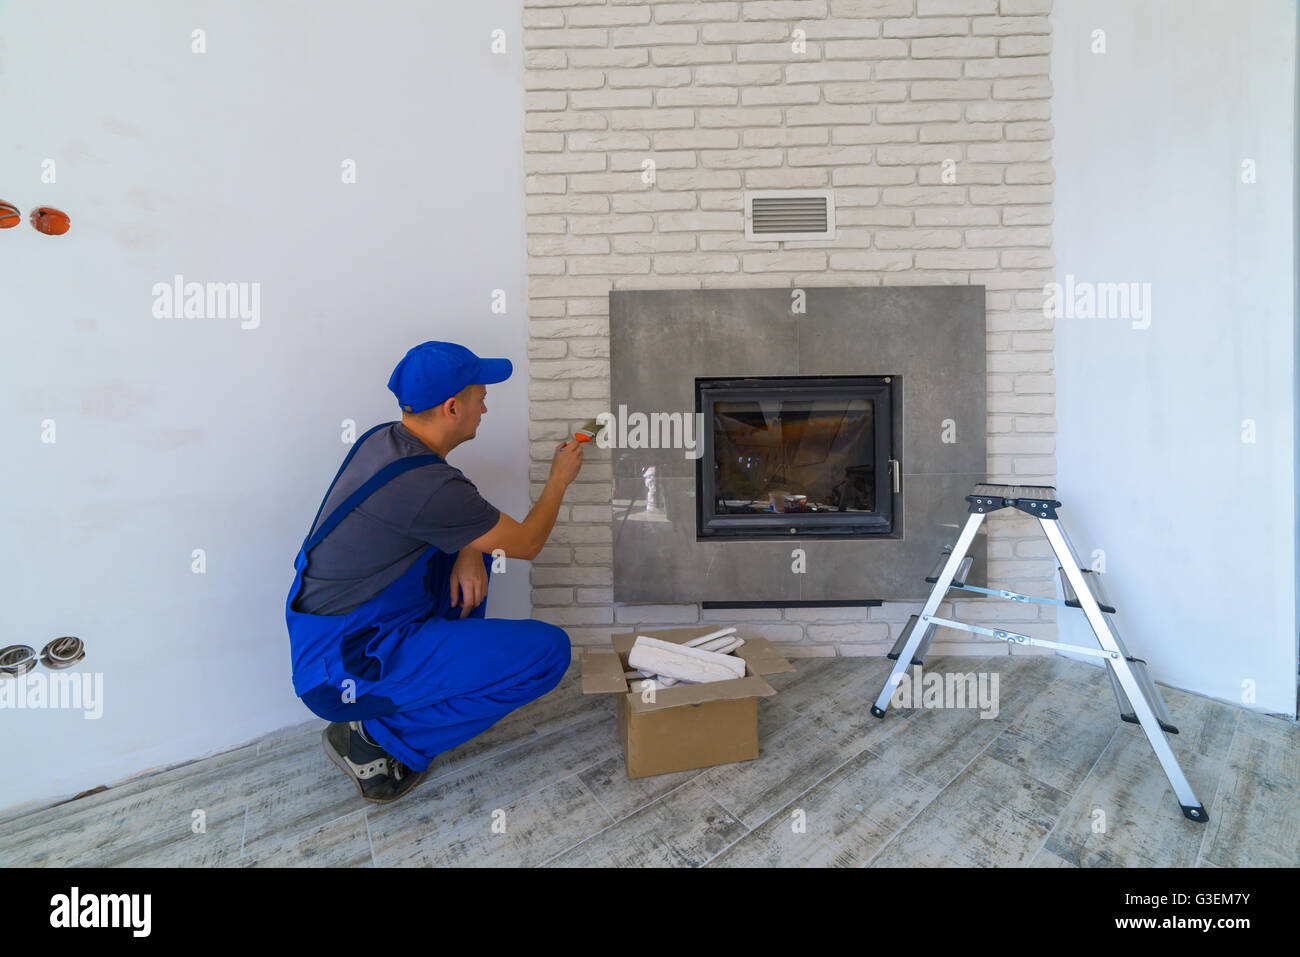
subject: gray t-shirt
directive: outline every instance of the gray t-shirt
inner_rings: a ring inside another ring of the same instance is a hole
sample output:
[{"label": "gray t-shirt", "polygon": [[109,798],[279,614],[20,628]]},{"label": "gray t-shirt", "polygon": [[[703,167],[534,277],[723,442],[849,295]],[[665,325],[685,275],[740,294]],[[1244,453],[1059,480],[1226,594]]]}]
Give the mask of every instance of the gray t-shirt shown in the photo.
[{"label": "gray t-shirt", "polygon": [[[482,498],[474,485],[457,469],[444,461],[411,469],[381,487],[344,518],[307,556],[308,562],[293,610],[312,614],[333,615],[349,613],[399,578],[430,544],[447,553],[455,553],[496,526],[501,512]],[[318,520],[323,523],[335,508],[382,467],[400,458],[433,452],[398,421],[366,437],[332,490]]]}]

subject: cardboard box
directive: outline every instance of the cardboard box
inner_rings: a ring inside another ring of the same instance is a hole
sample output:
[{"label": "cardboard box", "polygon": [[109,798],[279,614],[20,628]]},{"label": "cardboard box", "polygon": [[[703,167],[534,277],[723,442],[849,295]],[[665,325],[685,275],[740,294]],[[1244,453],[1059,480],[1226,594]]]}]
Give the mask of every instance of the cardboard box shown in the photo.
[{"label": "cardboard box", "polygon": [[[628,776],[636,778],[750,760],[758,757],[757,701],[777,693],[761,676],[796,670],[767,640],[739,627],[735,634],[746,641],[733,655],[746,661],[746,676],[730,680],[656,688],[651,702],[642,693],[630,691],[624,672],[631,670],[627,659],[637,636],[634,632],[612,634],[613,651],[584,650],[581,657],[582,693],[587,694],[618,693],[618,722]],[[658,629],[645,633],[668,642],[682,643],[728,626],[718,624],[688,628]]]}]

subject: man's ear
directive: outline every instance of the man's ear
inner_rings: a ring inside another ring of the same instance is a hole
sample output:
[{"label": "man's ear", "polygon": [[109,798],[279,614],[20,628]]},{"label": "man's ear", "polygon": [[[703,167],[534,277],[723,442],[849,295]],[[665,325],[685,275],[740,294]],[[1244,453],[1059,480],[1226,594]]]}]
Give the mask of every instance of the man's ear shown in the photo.
[{"label": "man's ear", "polygon": [[461,390],[462,391],[452,396],[442,404],[443,410],[449,417],[453,415],[449,408],[450,403],[455,402],[456,406],[455,413],[461,412],[461,407],[470,402],[474,387],[470,385]]}]

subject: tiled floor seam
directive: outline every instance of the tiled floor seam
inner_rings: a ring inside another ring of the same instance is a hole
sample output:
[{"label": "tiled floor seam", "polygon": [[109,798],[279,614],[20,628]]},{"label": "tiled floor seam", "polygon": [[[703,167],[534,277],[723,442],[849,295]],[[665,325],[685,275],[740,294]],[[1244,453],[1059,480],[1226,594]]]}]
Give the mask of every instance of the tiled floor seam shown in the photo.
[{"label": "tiled floor seam", "polygon": [[616,824],[617,820],[598,798],[592,789],[583,782],[580,776],[587,768],[582,768],[552,784],[558,784],[571,778],[575,779],[580,789],[589,794],[610,820],[610,824],[591,835],[562,850],[557,854],[530,866],[537,868],[544,866],[547,862],[571,850],[602,831]]},{"label": "tiled floor seam", "polygon": [[616,819],[606,806],[600,800],[593,789],[586,785],[580,776],[582,772],[578,771],[572,775],[577,781],[580,788],[591,796],[607,815],[610,819],[610,823],[616,823]]},{"label": "tiled floor seam", "polygon": [[[530,731],[531,738],[521,738],[514,746],[488,751],[445,769],[443,773],[421,782],[421,786],[437,783],[456,772],[472,768],[481,762],[506,754],[518,747],[535,743],[540,736]],[[289,840],[263,851],[259,855],[278,849],[287,849],[303,837],[310,833],[355,813],[355,808],[328,820],[315,822]],[[370,842],[369,819],[365,816],[368,843]],[[373,867],[377,865],[371,845],[371,859]],[[530,791],[520,797],[526,797],[534,792]],[[243,857],[241,842],[241,858]]]},{"label": "tiled floor seam", "polygon": [[[1085,782],[1097,765],[1110,743],[1114,738],[1114,732],[1105,746],[1101,749],[1087,773],[1080,781],[1074,791],[1067,791],[1061,788],[1057,788],[1053,785],[1021,769],[1015,768],[1044,786],[1053,788],[1065,795],[1067,799],[1062,810],[1062,815],[1058,817],[1044,835],[1042,840],[1026,865],[1031,866],[1033,861],[1042,850],[1063,819],[1063,814],[1076,794],[1082,789]],[[1015,726],[1014,722],[992,740],[995,741]],[[1009,767],[1014,767],[1006,762],[1000,762]],[[996,757],[990,756],[992,760],[1002,760]],[[1044,688],[1049,687],[1054,681]]]},{"label": "tiled floor seam", "polygon": [[[710,862],[715,859],[728,850],[738,844],[755,831],[774,816],[780,813],[792,803],[807,793],[851,762],[859,757],[866,752],[870,752],[876,759],[884,762],[888,765],[892,765],[896,769],[905,773],[912,774],[910,771],[884,757],[884,756],[877,752],[872,750],[870,746],[867,746],[856,752],[851,755],[842,762],[831,769],[827,774],[823,776],[807,788],[797,794],[766,818],[763,819],[755,824],[748,832],[719,851],[705,862],[706,866]],[[823,736],[820,732],[814,731],[815,736],[816,735],[828,744],[833,744],[833,741]],[[927,801],[918,809],[917,814],[919,814],[931,802]],[[807,717],[815,712],[815,709],[810,709],[810,711],[801,716],[800,720]],[[947,785],[939,789],[931,800],[931,801],[939,796]],[[903,829],[915,819],[915,815],[905,823],[904,822]],[[1001,732],[990,741],[989,745],[999,737],[1001,736]],[[959,770],[958,775],[954,775],[953,781],[961,773]],[[890,840],[899,833],[895,831],[895,834],[891,836]],[[885,849],[883,844],[880,850]],[[710,793],[710,797],[714,797],[711,792]],[[925,780],[918,777],[918,780]],[[873,700],[871,699],[863,699],[866,700]],[[741,823],[744,824],[743,820]]]},{"label": "tiled floor seam", "polygon": [[447,765],[429,776],[421,785],[440,782],[452,775],[474,767],[483,762],[506,755],[526,745],[534,745],[542,739],[552,734],[566,730],[581,723],[582,719],[575,719],[572,723],[543,733],[531,729],[527,736],[522,736],[513,743],[504,743],[451,765]]},{"label": "tiled floor seam", "polygon": [[[553,782],[540,789],[528,792],[524,794],[503,799],[499,801],[488,802],[497,806],[487,811],[490,818],[494,810],[504,810],[505,807],[516,804],[520,801],[549,787],[555,786],[571,779],[582,773],[583,768]],[[458,835],[476,833],[482,826],[480,821],[463,820],[445,829],[441,829],[437,832],[439,837],[444,837],[450,841],[455,839]],[[390,867],[409,867],[413,866],[410,860],[395,856],[389,859],[393,862],[381,866]],[[374,866],[379,867],[373,851],[373,845],[371,845],[371,853]],[[564,853],[583,842],[579,841],[559,853]],[[527,866],[540,867],[544,862]],[[367,817],[367,836],[369,841],[369,826]],[[584,787],[579,777],[578,779],[579,788]],[[511,866],[526,866],[521,864]],[[612,820],[612,816],[605,812]],[[417,865],[421,866],[431,866],[429,865]]]},{"label": "tiled floor seam", "polygon": [[[1223,778],[1226,774],[1228,769],[1228,760],[1232,753],[1233,746],[1240,726],[1241,716],[1240,711],[1234,711],[1234,728],[1225,752],[1223,762],[1216,783],[1211,805],[1206,807],[1207,817],[1211,806],[1218,814],[1218,799],[1222,786]],[[1211,833],[1207,820],[1203,826],[1204,832],[1198,850],[1197,856],[1193,866],[1198,868],[1202,866],[1202,862]]]},{"label": "tiled floor seam", "polygon": [[[716,795],[706,787],[704,789],[711,799],[720,805],[746,829],[745,833],[707,859],[701,866],[705,866],[740,843],[760,828],[769,820],[776,816],[858,757],[870,748],[864,748],[833,767],[824,775],[783,803],[770,814],[756,822],[752,827],[726,807]],[[809,715],[804,714],[799,720],[805,720]],[[825,743],[832,744],[827,739],[821,738]],[[791,723],[790,729],[800,722]],[[815,736],[821,737],[819,733],[814,731]]]},{"label": "tiled floor seam", "polygon": [[378,867],[373,847],[373,843],[369,823],[369,813],[368,809],[363,809],[363,821],[364,821],[371,864],[372,868]]},{"label": "tiled floor seam", "polygon": [[[859,867],[865,868],[890,846],[895,839],[931,804],[936,800],[977,760],[1003,735],[1014,727],[1014,722],[1009,722],[1007,727],[997,734],[956,773],[945,784],[939,788],[931,799],[920,806],[914,815],[884,841],[875,853]],[[883,761],[888,759],[878,755]],[[917,774],[918,779],[924,782]],[[1049,835],[1052,829],[1048,830]]]},{"label": "tiled floor seam", "polygon": [[563,777],[538,787],[513,795],[502,803],[514,803],[536,794],[563,781],[589,770],[609,759],[609,755],[595,760],[574,769]]},{"label": "tiled floor seam", "polygon": [[[849,763],[858,758],[863,754],[868,752],[877,760],[883,762],[886,766],[891,766],[896,770],[910,775],[914,777],[916,776],[911,772],[875,751],[868,746],[863,748],[852,755],[844,761],[834,767],[825,775],[809,787],[795,795],[788,801],[770,815],[757,823],[747,834],[743,835],[709,859],[710,862],[732,847],[738,844],[752,833],[762,827],[766,822],[782,812],[793,803],[839,771]],[[943,789],[942,787],[935,795],[936,799]]]},{"label": "tiled floor seam", "polygon": [[[542,867],[614,827],[659,802],[684,787],[694,782],[698,776],[694,776],[633,810],[621,818],[615,818],[612,823],[554,855],[540,862],[535,866]],[[574,773],[580,773],[590,767],[594,767],[594,764],[578,770]]]},{"label": "tiled floor seam", "polygon": [[[539,741],[553,734],[569,731],[587,721],[594,723],[604,716],[599,713],[576,718],[568,723],[544,732],[530,730],[527,736],[521,736],[515,743],[503,744],[451,765],[446,766],[436,773],[430,775],[422,784],[435,783],[462,770],[472,768],[485,761],[506,755],[525,745],[534,745]],[[585,766],[574,773],[586,770],[588,766]]]},{"label": "tiled floor seam", "polygon": [[1030,857],[1026,865],[1031,867],[1034,861],[1043,850],[1047,842],[1061,822],[1064,813],[1064,809],[1068,807],[1074,796],[1074,794],[1066,792],[1061,792],[1066,794],[1067,798],[1062,812],[1062,816],[1058,816],[1057,820],[1053,822],[1052,826],[1048,828],[1034,853]]},{"label": "tiled floor seam", "polygon": [[[254,857],[263,857],[275,852],[290,850],[302,840],[315,832],[325,829],[336,823],[352,816],[359,810],[364,810],[370,803],[360,798],[356,798],[364,805],[360,808],[353,808],[335,816],[322,820],[313,819],[311,823],[295,833],[290,837],[258,851]],[[244,856],[241,843],[241,858]]]},{"label": "tiled floor seam", "polygon": [[[889,836],[871,856],[858,867],[861,869],[869,868],[871,864],[892,842],[900,834],[929,806],[941,796],[946,788],[939,788],[930,799],[921,803],[914,814]],[[911,774],[913,772],[907,771],[905,773]]]},{"label": "tiled floor seam", "polygon": [[[1016,725],[1012,720],[1003,731],[996,735],[962,768],[947,782],[939,788],[931,799],[925,802],[917,809],[916,813],[888,838],[870,858],[860,866],[864,868],[870,866],[871,861],[881,854],[897,836],[904,830],[935,800],[976,760],[1004,734]],[[912,774],[924,783],[930,783],[911,772],[877,752],[873,751],[868,747],[863,751],[870,751],[877,758],[908,774]],[[1045,691],[1056,679],[1046,683],[1041,690]],[[863,752],[859,752],[848,760],[852,760]],[[1049,835],[1054,828],[1048,830]],[[1033,656],[1037,657],[1049,657],[1047,656]],[[987,656],[991,657],[1001,657],[999,656]],[[843,763],[839,767],[844,767]],[[1046,835],[1043,840],[1046,841]]]},{"label": "tiled floor seam", "polygon": [[[1117,736],[1123,725],[1121,724],[1113,730],[1112,734],[1100,751],[1086,774],[1080,780],[1074,791],[1069,794],[1070,802],[1079,793],[1083,791],[1086,785],[1104,756],[1117,740]],[[1063,821],[1063,814],[1043,838],[1043,848]]]},{"label": "tiled floor seam", "polygon": [[20,823],[32,816],[48,812],[59,807],[66,808],[69,813],[85,810],[90,807],[107,808],[117,801],[144,794],[158,786],[154,785],[125,794],[122,790],[152,778],[158,777],[186,767],[199,765],[249,746],[245,744],[219,753],[189,760],[164,768],[134,775],[117,781],[101,790],[91,789],[81,797],[58,800],[41,807],[34,808],[0,821],[0,826],[9,829],[9,833],[13,833],[17,824],[17,831],[29,827]]},{"label": "tiled floor seam", "polygon": [[[503,803],[515,803],[529,797],[572,777],[574,777],[598,765],[609,758],[608,757],[600,758],[574,769],[563,777],[542,785],[538,787],[509,796]],[[483,755],[481,759],[485,760],[494,757],[499,757],[515,749],[511,748],[499,752]],[[596,832],[596,834],[590,835],[582,841],[580,841],[560,852],[562,854],[595,836],[608,828],[602,828],[601,831]],[[467,768],[479,763],[479,758],[462,765],[460,764],[456,765],[455,768]],[[430,781],[422,782],[422,786],[429,783],[433,783],[440,779],[430,779]],[[554,858],[549,858],[541,862],[535,866],[543,866],[545,863]],[[534,733],[533,737],[535,742],[540,736]],[[611,827],[619,821],[614,820],[609,826]],[[613,814],[608,815],[613,819]],[[519,742],[522,744],[528,742]],[[373,858],[373,849],[372,851],[372,860]],[[367,823],[367,831],[368,829],[368,821]],[[609,813],[606,809],[606,813]],[[558,854],[553,856],[559,856]]]},{"label": "tiled floor seam", "polygon": [[[725,811],[730,816],[744,827],[746,834],[752,833],[754,829],[747,825],[741,816],[734,812],[728,807],[712,792],[706,787],[702,788],[708,796]],[[703,864],[707,864],[707,859]],[[739,839],[743,839],[743,836]],[[712,858],[709,858],[710,861]]]}]

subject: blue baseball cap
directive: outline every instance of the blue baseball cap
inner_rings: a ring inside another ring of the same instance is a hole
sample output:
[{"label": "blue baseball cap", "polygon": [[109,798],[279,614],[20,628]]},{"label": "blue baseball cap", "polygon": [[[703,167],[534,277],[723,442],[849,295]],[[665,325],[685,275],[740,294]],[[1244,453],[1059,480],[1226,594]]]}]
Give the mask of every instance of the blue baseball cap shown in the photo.
[{"label": "blue baseball cap", "polygon": [[514,370],[511,361],[505,358],[481,358],[463,346],[451,342],[427,341],[410,349],[393,371],[387,386],[397,398],[402,410],[409,413],[418,413],[441,404],[471,384],[491,384],[507,380]]}]

